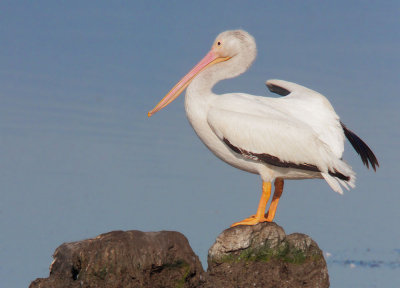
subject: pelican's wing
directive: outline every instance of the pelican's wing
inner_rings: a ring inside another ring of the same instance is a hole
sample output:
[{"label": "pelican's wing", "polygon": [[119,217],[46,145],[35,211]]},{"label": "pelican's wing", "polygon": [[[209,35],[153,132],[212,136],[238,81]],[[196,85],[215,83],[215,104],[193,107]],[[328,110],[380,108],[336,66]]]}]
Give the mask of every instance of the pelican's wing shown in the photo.
[{"label": "pelican's wing", "polygon": [[286,96],[290,94],[290,97],[307,98],[319,98],[324,100],[328,103],[328,107],[333,110],[333,109],[326,97],[316,91],[313,90],[301,85],[291,82],[283,80],[275,79],[271,79],[265,82],[268,89],[273,93],[275,93],[281,96]]},{"label": "pelican's wing", "polygon": [[275,80],[268,80],[266,84],[269,90],[284,97],[276,98],[277,101],[285,102],[284,107],[288,109],[293,116],[306,123],[314,130],[315,130],[319,138],[328,145],[337,158],[341,158],[344,150],[344,132],[340,123],[340,119],[327,98],[323,95],[309,88],[287,81],[273,79]]},{"label": "pelican's wing", "polygon": [[333,166],[329,159],[331,155],[328,147],[321,141],[318,138],[313,131],[303,123],[294,121],[288,117],[284,118],[276,115],[273,117],[253,115],[245,113],[235,112],[223,109],[213,108],[209,110],[207,119],[208,123],[218,138],[225,142],[229,141],[230,144],[240,150],[247,151],[252,154],[267,154],[278,159],[282,162],[298,164],[307,164],[317,166],[320,171],[326,171]]},{"label": "pelican's wing", "polygon": [[335,156],[327,145],[319,139],[314,130],[309,127],[304,123],[286,116],[279,116],[276,114],[272,117],[267,116],[252,115],[248,113],[236,112],[229,110],[214,107],[209,110],[207,117],[208,123],[218,138],[222,140],[232,151],[233,153],[237,153],[244,157],[267,163],[275,166],[315,171],[320,171],[322,175],[336,192],[343,192],[334,177],[342,178],[347,182],[350,178],[350,174],[353,175],[350,167]]},{"label": "pelican's wing", "polygon": [[[286,96],[290,94],[293,90],[290,84],[293,84],[290,82],[279,80],[268,80],[266,83],[267,88],[273,93],[275,93],[282,96]],[[285,85],[288,84],[290,85]]]},{"label": "pelican's wing", "polygon": [[347,138],[353,147],[354,149],[360,157],[364,165],[368,168],[369,168],[369,163],[371,164],[372,168],[373,168],[375,172],[378,166],[379,168],[379,163],[376,157],[372,151],[366,143],[359,137],[353,132],[350,130],[341,122],[341,125]]},{"label": "pelican's wing", "polygon": [[[273,79],[266,82],[268,89],[272,92],[282,96],[288,96],[279,99],[287,98],[286,99],[298,104],[302,102],[312,103],[309,107],[314,106],[313,109],[315,112],[306,113],[301,111],[308,117],[302,120],[308,120],[309,124],[318,132],[320,139],[329,144],[337,156],[341,157],[344,147],[343,148],[344,134],[355,150],[359,155],[364,165],[369,169],[369,163],[375,171],[379,164],[375,155],[365,142],[353,132],[351,131],[342,123],[329,102],[322,94],[303,86],[288,81]],[[318,115],[323,116],[318,118]]]}]

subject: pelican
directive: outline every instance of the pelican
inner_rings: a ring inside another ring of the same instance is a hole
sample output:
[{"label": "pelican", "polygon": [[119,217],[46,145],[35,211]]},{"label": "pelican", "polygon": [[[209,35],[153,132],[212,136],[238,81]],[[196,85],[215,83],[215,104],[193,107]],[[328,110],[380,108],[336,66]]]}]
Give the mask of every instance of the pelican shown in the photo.
[{"label": "pelican", "polygon": [[[191,125],[200,139],[217,157],[236,168],[255,174],[259,174],[262,180],[262,193],[256,214],[231,225],[254,225],[261,222],[272,222],[282,193],[285,179],[302,179],[323,178],[335,192],[343,194],[342,186],[348,190],[355,187],[355,172],[342,158],[346,136],[368,169],[370,164],[374,170],[379,166],[378,160],[365,142],[343,124],[327,98],[317,92],[303,86],[282,80],[267,80],[266,85],[270,91],[283,97],[272,98],[241,93],[233,93],[218,95],[213,93],[212,88],[219,81],[237,76],[245,72],[255,59],[257,52],[255,40],[250,34],[242,30],[230,30],[218,35],[208,53],[187,75],[182,78],[148,114],[149,117],[168,105],[186,89],[185,104],[186,115]],[[272,183],[274,183],[274,193],[267,214],[266,207],[270,197]]]}]

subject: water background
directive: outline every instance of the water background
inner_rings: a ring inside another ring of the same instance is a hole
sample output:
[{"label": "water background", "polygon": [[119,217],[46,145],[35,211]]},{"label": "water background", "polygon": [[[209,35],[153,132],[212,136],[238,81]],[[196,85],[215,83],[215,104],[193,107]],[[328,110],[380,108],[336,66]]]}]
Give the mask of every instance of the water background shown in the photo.
[{"label": "water background", "polygon": [[299,232],[310,235],[326,253],[332,287],[400,287],[399,169],[400,121],[399,113],[400,37],[400,2],[339,1],[324,3],[317,1],[253,1],[249,4],[239,1],[205,1],[189,3],[183,1],[127,3],[123,2],[71,1],[60,3],[49,1],[22,2],[2,1],[0,9],[0,278],[4,287],[27,287],[36,277],[47,277],[52,253],[61,243],[93,237],[112,230],[140,230],[144,231],[175,230],[184,233],[205,267],[207,251],[219,233],[233,223],[255,212],[261,191],[261,182],[258,176],[236,170],[213,156],[198,139],[186,120],[182,97],[149,120],[146,114],[184,74],[206,54],[217,34],[228,29],[244,28],[257,39],[258,57],[248,72],[240,77],[219,83],[214,91],[220,93],[241,91],[252,94],[272,96],[263,84],[271,78],[290,80],[315,89],[328,97],[344,123],[366,141],[378,156],[381,166],[377,173],[366,169],[348,143],[344,156],[357,173],[357,188],[342,196],[334,193],[323,180],[287,181],[275,221],[288,233]]}]

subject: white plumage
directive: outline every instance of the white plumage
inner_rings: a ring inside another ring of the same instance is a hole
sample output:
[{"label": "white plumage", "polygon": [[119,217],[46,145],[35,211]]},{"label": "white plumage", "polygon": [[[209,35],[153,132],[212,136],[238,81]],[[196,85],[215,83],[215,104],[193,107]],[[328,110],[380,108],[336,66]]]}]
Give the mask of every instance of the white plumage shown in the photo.
[{"label": "white plumage", "polygon": [[[340,125],[339,118],[334,111],[325,97],[315,92],[304,98],[300,90],[281,98],[275,98],[257,97],[246,94],[231,94],[219,95],[209,94],[200,98],[207,102],[208,108],[204,119],[195,119],[191,113],[192,109],[187,109],[187,116],[196,132],[208,148],[223,160],[236,167],[249,172],[260,174],[264,181],[271,181],[279,177],[286,179],[317,178],[330,178],[328,171],[338,171],[345,175],[351,176],[349,184],[354,187],[354,173],[348,165],[340,159],[343,152],[344,133]],[[239,157],[223,141],[224,137],[235,147],[258,154],[266,153],[279,158],[283,162],[298,164],[308,163],[317,166],[322,173],[292,168],[286,169],[276,167],[256,160],[254,161],[243,155]],[[334,178],[328,182],[335,191],[341,193],[340,186],[331,184],[335,182]],[[186,106],[191,105],[191,98],[198,98],[188,93],[186,97]],[[279,81],[281,85],[293,83]],[[311,114],[314,109],[319,113]],[[303,110],[303,114],[297,112]]]},{"label": "white plumage", "polygon": [[216,39],[211,50],[164,98],[153,110],[149,112],[149,116],[160,110],[174,100],[186,87],[185,107],[188,119],[201,140],[216,156],[234,167],[253,173],[259,174],[264,182],[271,182],[278,179],[324,178],[334,191],[342,193],[341,185],[348,189],[348,185],[354,188],[355,174],[350,166],[342,158],[345,134],[368,167],[368,160],[375,170],[378,163],[372,152],[364,142],[344,126],[327,98],[317,92],[297,84],[281,80],[270,80],[265,83],[271,91],[284,97],[271,98],[240,93],[217,95],[212,92],[212,88],[218,81],[236,76],[247,70],[256,57],[256,45],[253,37],[243,30],[222,32]]}]

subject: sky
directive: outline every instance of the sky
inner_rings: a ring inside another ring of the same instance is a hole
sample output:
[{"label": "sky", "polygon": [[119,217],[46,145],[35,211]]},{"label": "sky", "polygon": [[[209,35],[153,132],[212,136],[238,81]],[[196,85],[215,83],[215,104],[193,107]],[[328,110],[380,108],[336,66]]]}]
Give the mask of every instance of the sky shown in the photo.
[{"label": "sky", "polygon": [[[219,234],[233,223],[255,213],[261,191],[261,177],[237,170],[220,161],[200,142],[187,121],[183,105],[183,96],[149,119],[147,114],[181,77],[205,55],[220,31],[243,28],[255,37],[258,47],[258,56],[252,67],[240,77],[220,82],[213,90],[218,93],[241,92],[271,97],[264,84],[267,79],[285,79],[311,88],[327,96],[343,122],[372,148],[381,163],[377,173],[366,169],[350,145],[346,143],[344,157],[357,173],[357,187],[342,196],[333,192],[323,180],[287,181],[275,220],[287,233],[300,232],[310,235],[331,258],[327,258],[332,287],[393,287],[393,283],[400,283],[399,269],[388,265],[400,262],[400,194],[398,190],[400,131],[399,100],[400,60],[400,2],[394,1],[253,1],[0,1],[0,231],[0,278],[4,287],[27,287],[36,277],[47,277],[54,250],[63,243],[90,238],[114,230],[136,230],[147,231],[174,230],[184,233],[206,268],[207,251]],[[376,268],[336,264],[350,259],[354,262],[373,259],[386,264]]]}]

